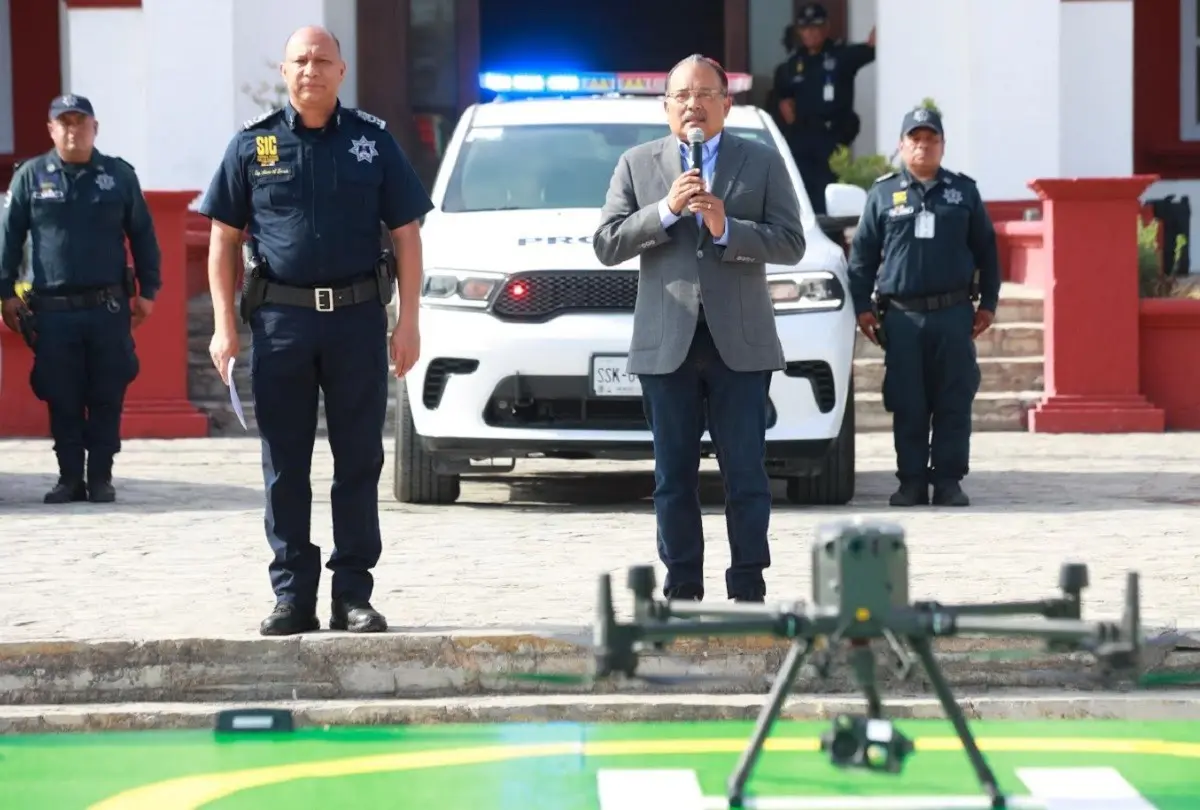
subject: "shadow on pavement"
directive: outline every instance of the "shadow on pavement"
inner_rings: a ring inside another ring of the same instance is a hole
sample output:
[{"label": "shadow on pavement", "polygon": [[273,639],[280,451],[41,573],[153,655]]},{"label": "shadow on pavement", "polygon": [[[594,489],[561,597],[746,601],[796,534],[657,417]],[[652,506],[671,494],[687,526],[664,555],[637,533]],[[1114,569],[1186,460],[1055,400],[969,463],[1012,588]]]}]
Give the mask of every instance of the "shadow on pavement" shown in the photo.
[{"label": "shadow on pavement", "polygon": [[[1200,505],[1200,475],[1126,470],[1098,472],[974,472],[962,483],[972,502],[970,509],[936,509],[955,513],[1084,512],[1165,509]],[[652,497],[654,482],[651,472],[583,472],[532,476],[477,476],[464,479],[459,508],[588,513],[653,511]],[[858,473],[855,498],[849,505],[838,507],[795,505],[787,501],[784,481],[772,480],[773,508],[776,512],[813,511],[854,514],[899,511],[888,506],[887,500],[898,484],[892,472],[870,471]],[[705,513],[721,512],[724,506],[724,491],[719,474],[708,472],[701,474],[700,498]],[[478,485],[508,488],[508,501],[478,500]],[[928,511],[936,507],[919,507],[914,511]]]},{"label": "shadow on pavement", "polygon": [[116,476],[113,483],[117,490],[117,502],[109,504],[75,503],[63,505],[48,505],[43,503],[43,497],[56,483],[57,475],[51,474],[0,472],[0,514],[15,511],[35,511],[39,514],[146,514],[188,511],[234,511],[263,508],[264,496],[261,486],[256,488],[226,484],[171,481]]}]

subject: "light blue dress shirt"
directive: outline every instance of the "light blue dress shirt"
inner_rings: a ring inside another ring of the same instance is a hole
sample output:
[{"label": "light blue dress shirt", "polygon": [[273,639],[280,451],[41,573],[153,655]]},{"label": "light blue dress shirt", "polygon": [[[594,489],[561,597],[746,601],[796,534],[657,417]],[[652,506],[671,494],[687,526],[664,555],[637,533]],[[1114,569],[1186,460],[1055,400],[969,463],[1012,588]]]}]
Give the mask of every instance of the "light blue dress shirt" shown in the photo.
[{"label": "light blue dress shirt", "polygon": [[[717,133],[708,141],[703,144],[702,176],[707,187],[711,192],[721,134]],[[658,209],[664,229],[668,229],[682,217],[670,211],[666,198],[660,202]],[[685,172],[690,168],[690,144],[680,142],[679,147],[682,167]],[[723,235],[718,239],[714,239],[714,244],[726,246],[729,238],[728,218],[726,215]],[[703,225],[703,219],[701,214],[697,213],[695,217],[698,224]]]}]

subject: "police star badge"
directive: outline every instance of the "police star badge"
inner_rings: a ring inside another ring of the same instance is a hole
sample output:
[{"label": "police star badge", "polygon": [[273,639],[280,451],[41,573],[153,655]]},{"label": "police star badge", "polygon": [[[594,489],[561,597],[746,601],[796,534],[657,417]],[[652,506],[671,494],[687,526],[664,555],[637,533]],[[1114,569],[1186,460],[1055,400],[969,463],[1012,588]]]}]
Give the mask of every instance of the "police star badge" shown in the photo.
[{"label": "police star badge", "polygon": [[946,203],[956,205],[963,202],[963,197],[962,192],[957,189],[950,188],[944,191],[944,199]]},{"label": "police star badge", "polygon": [[112,175],[105,173],[101,173],[96,176],[95,183],[102,190],[108,191],[113,189],[115,185],[115,181]]},{"label": "police star badge", "polygon": [[374,140],[369,140],[365,136],[353,141],[349,152],[356,157],[358,162],[365,161],[369,163],[373,162],[373,158],[378,156]]}]

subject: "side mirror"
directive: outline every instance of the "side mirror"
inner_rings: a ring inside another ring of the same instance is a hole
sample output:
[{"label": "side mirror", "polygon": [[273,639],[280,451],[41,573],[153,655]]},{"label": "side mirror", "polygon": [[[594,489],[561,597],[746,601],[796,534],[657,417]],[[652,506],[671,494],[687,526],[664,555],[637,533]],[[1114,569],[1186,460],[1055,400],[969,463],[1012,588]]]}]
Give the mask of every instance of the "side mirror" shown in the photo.
[{"label": "side mirror", "polygon": [[864,210],[867,197],[866,190],[851,184],[835,183],[827,186],[825,190],[826,212],[829,217],[849,217],[860,218]]}]

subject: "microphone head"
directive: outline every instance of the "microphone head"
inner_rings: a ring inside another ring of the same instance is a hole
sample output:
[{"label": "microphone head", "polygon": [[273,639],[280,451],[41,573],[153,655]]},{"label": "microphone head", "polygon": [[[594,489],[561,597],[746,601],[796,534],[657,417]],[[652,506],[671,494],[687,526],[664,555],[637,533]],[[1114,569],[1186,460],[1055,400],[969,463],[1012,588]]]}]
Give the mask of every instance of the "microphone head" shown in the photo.
[{"label": "microphone head", "polygon": [[703,130],[697,127],[695,127],[687,131],[687,139],[690,144],[703,144],[705,140],[705,136]]}]

